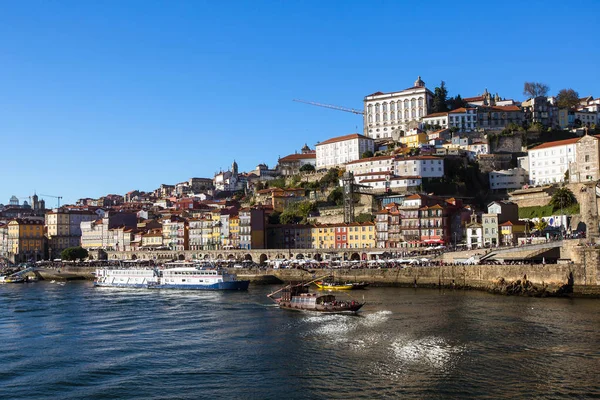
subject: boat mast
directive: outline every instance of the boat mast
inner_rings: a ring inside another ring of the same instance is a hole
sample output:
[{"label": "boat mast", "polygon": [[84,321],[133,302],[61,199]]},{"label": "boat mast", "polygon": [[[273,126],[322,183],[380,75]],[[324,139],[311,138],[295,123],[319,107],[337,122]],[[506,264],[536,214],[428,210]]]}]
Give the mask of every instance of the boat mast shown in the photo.
[{"label": "boat mast", "polygon": [[[307,286],[314,282],[318,280],[321,280],[330,275],[324,275],[326,276],[319,277],[312,280],[308,282],[295,285],[293,286]],[[292,287],[292,285],[290,284],[283,287],[278,290],[267,295],[267,297],[271,297],[276,294],[282,291],[287,288]]]}]

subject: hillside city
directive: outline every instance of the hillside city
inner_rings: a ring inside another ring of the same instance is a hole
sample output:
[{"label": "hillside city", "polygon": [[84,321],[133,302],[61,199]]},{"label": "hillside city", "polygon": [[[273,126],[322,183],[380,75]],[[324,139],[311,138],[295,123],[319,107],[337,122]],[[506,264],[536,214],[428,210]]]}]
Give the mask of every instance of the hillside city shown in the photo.
[{"label": "hillside city", "polygon": [[508,99],[487,90],[473,97],[449,96],[444,81],[431,90],[419,76],[409,88],[392,92],[375,92],[364,97],[364,111],[304,101],[296,107],[323,107],[363,115],[363,131],[322,138],[321,142],[290,150],[273,166],[258,164],[254,170],[241,172],[233,159],[230,168],[211,177],[192,177],[178,183],[165,183],[150,191],[134,189],[124,194],[108,194],[99,198],[81,198],[74,204],[61,204],[60,193],[14,196],[0,208],[0,258],[12,263],[59,259],[66,249],[80,246],[91,252],[119,251],[141,253],[151,250],[192,251],[230,249],[348,249],[347,259],[364,259],[387,252],[395,253],[420,248],[473,249],[520,245],[565,236],[584,237],[586,228],[580,208],[587,185],[597,182],[600,169],[600,98],[582,97],[572,89],[563,89],[552,95],[544,83],[525,82],[524,100]]}]

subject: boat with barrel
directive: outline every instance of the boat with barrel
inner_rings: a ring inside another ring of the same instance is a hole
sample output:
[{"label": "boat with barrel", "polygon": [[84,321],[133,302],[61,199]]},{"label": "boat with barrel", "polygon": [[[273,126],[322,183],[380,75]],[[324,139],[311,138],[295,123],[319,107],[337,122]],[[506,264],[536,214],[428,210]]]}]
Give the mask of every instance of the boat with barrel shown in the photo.
[{"label": "boat with barrel", "polygon": [[[297,311],[310,311],[335,314],[348,313],[356,313],[366,303],[353,300],[339,300],[333,295],[329,294],[309,293],[309,287],[313,281],[305,283],[290,284],[268,295],[267,296],[275,302],[280,308]],[[277,293],[281,296],[276,297]]]},{"label": "boat with barrel", "polygon": [[245,280],[238,280],[236,275],[229,273],[225,269],[199,266],[192,263],[183,263],[181,264],[167,264],[165,268],[100,268],[96,270],[94,286],[101,287],[139,288],[156,289],[206,290],[239,291],[248,289],[249,281]]}]

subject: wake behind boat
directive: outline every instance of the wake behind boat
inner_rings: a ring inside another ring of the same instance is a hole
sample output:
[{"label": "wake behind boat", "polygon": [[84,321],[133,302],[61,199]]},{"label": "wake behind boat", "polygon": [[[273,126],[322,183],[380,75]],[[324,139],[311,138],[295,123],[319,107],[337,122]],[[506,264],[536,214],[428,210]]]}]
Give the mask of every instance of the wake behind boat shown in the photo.
[{"label": "wake behind boat", "polygon": [[171,263],[166,265],[166,269],[152,268],[138,268],[116,269],[101,268],[96,270],[96,278],[93,286],[104,287],[163,289],[202,290],[247,290],[250,282],[237,280],[237,276],[219,268],[207,268],[188,263]]}]

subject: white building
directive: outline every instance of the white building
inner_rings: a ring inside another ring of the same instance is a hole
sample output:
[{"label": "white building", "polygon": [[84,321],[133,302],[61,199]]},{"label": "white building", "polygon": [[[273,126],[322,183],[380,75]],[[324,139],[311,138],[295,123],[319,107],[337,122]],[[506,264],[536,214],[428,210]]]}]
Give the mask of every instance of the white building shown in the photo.
[{"label": "white building", "polygon": [[403,191],[416,188],[422,184],[422,180],[420,176],[394,176],[387,174],[382,175],[377,173],[373,173],[375,174],[355,177],[356,182],[362,185],[371,187],[376,190],[399,190]]},{"label": "white building", "polygon": [[370,138],[356,133],[348,135],[329,139],[316,145],[316,165],[317,169],[327,168],[331,168],[336,166],[340,166],[352,161],[358,160],[364,152],[369,151],[374,152],[374,141]]},{"label": "white building", "polygon": [[440,178],[444,176],[444,162],[443,158],[434,156],[417,156],[413,157],[399,158],[395,160],[395,174],[399,176],[416,176],[424,178]]},{"label": "white building", "polygon": [[454,110],[453,110],[448,113],[448,127],[455,127],[462,131],[468,132],[476,130],[477,125],[477,110],[474,108],[459,108]]},{"label": "white building", "polygon": [[495,190],[520,189],[528,183],[528,175],[526,170],[522,168],[512,168],[512,169],[493,171],[489,173],[489,181],[490,189]]},{"label": "white building", "polygon": [[386,93],[378,92],[369,95],[364,98],[364,134],[374,139],[385,138],[397,138],[401,136],[400,130],[406,131],[410,127],[416,127],[423,117],[427,115],[430,109],[430,105],[433,97],[433,93],[425,87],[425,82],[423,82],[419,76],[413,86],[402,91]]},{"label": "white building", "polygon": [[356,160],[350,162],[346,164],[346,171],[354,174],[355,176],[359,174],[379,172],[389,172],[394,173],[396,156],[380,156],[378,157],[373,157]]},{"label": "white building", "polygon": [[594,125],[598,123],[598,116],[597,112],[594,112],[587,109],[581,109],[583,110],[579,110],[575,111],[575,120],[577,120],[581,121],[582,126],[589,126]]},{"label": "white building", "polygon": [[523,156],[521,157],[517,157],[517,167],[525,169],[528,175],[529,175],[529,157],[527,156]]},{"label": "white building", "polygon": [[427,124],[432,127],[437,127],[438,125],[441,129],[445,129],[455,127],[459,129],[459,131],[469,132],[477,129],[477,108],[466,108],[462,107],[448,112],[433,113],[425,116],[422,120],[423,125]]},{"label": "white building", "polygon": [[448,129],[448,112],[439,112],[437,113],[433,113],[425,116],[422,120],[423,125],[428,125],[432,127],[440,127],[440,129]]},{"label": "white building", "polygon": [[539,185],[563,182],[565,177],[565,172],[569,170],[571,163],[575,162],[576,158],[576,145],[578,138],[564,140],[544,143],[529,150],[528,149],[529,169],[529,183],[533,185]]},{"label": "white building", "polygon": [[241,177],[238,173],[238,165],[234,160],[230,171],[222,171],[215,175],[213,180],[214,186],[218,191],[235,191],[244,189],[244,184],[241,179]]}]

